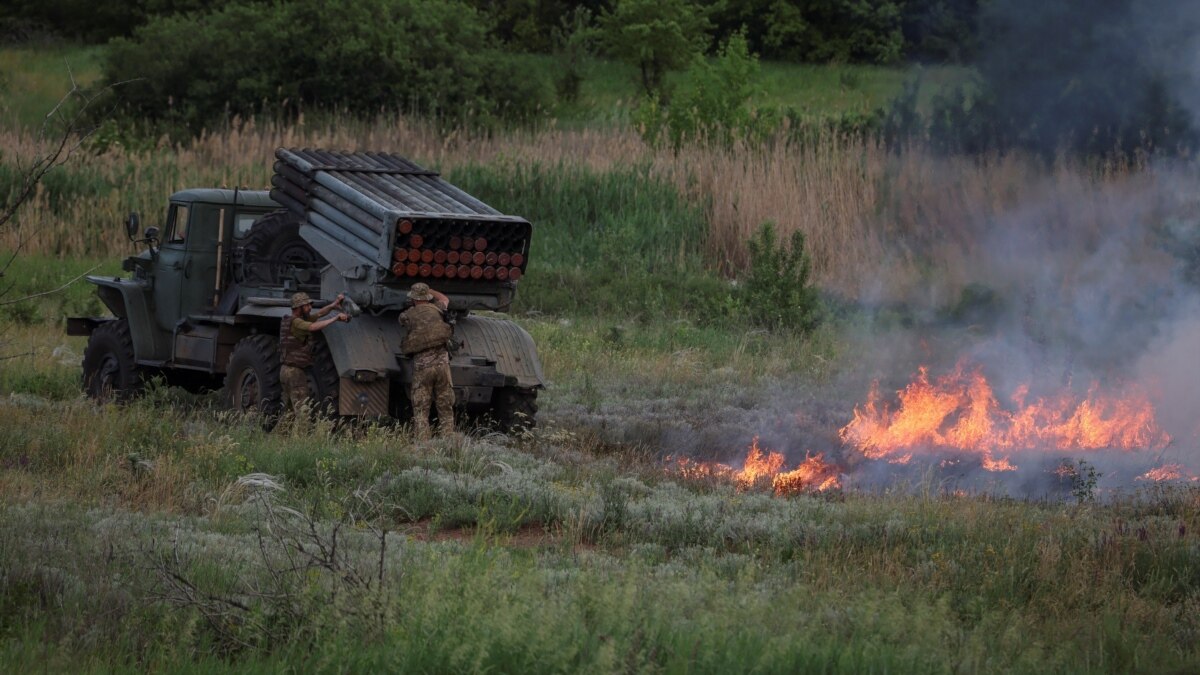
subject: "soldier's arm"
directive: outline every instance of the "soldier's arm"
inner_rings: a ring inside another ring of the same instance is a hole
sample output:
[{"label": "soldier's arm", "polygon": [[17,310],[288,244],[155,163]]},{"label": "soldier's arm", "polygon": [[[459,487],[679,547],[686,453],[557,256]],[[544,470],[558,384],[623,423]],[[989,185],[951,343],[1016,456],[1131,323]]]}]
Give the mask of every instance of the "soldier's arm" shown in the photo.
[{"label": "soldier's arm", "polygon": [[344,298],[344,294],[339,294],[333,302],[321,308],[314,311],[310,316],[315,319],[320,319],[330,312],[341,307],[342,302]]},{"label": "soldier's arm", "polygon": [[313,321],[298,318],[292,320],[292,333],[300,338],[304,333],[318,332],[336,321],[349,319],[348,315],[340,314],[336,316]]},{"label": "soldier's arm", "polygon": [[443,311],[448,311],[449,300],[447,296],[438,291],[434,290],[431,287],[430,292],[434,299],[434,303]]},{"label": "soldier's arm", "polygon": [[317,332],[322,330],[328,326],[339,321],[349,321],[349,316],[343,313],[340,313],[335,316],[318,320],[308,324],[307,330],[311,332]]}]

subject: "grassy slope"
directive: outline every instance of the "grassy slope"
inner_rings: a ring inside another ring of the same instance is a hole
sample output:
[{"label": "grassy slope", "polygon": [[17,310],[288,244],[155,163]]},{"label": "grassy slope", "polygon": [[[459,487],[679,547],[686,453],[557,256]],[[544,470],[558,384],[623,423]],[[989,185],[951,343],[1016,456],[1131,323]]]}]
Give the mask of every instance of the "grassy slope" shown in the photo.
[{"label": "grassy slope", "polygon": [[40,126],[44,118],[71,88],[72,80],[81,87],[87,87],[100,79],[100,59],[103,49],[99,46],[89,47],[58,46],[37,48],[11,47],[0,48],[0,125],[11,127],[15,125],[30,127]]}]

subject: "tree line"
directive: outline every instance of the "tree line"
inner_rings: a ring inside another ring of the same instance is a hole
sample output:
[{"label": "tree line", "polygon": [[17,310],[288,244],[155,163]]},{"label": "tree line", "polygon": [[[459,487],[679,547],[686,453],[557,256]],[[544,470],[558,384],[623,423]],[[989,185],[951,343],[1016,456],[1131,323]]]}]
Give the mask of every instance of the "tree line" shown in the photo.
[{"label": "tree line", "polygon": [[[121,83],[109,107],[122,129],[196,133],[234,119],[330,110],[368,116],[396,112],[474,126],[521,123],[552,115],[556,105],[578,97],[587,59],[596,55],[629,63],[641,93],[634,120],[651,143],[723,142],[770,138],[781,128],[807,133],[786,110],[749,110],[759,59],[846,63],[963,62],[968,81],[920,106],[915,84],[886,107],[821,121],[838,133],[877,134],[898,148],[917,141],[946,152],[981,154],[1023,149],[1051,158],[1061,154],[1131,157],[1148,153],[1190,154],[1197,145],[1191,61],[1180,57],[1195,52],[1200,34],[1200,10],[1165,0],[357,0],[351,4],[333,0],[124,0],[11,0],[0,9],[0,29],[10,35],[48,30],[80,40],[105,41],[103,87]],[[538,53],[557,57],[530,61]]]},{"label": "tree line", "polygon": [[[978,42],[977,22],[980,6],[989,0],[686,0],[686,15],[702,16],[706,22],[705,39],[708,48],[714,50],[736,33],[743,32],[752,50],[764,58],[793,61],[887,63],[910,60],[959,62],[973,56]],[[288,4],[253,0],[10,0],[0,7],[0,29],[11,37],[32,34],[54,34],[71,39],[98,42],[133,37],[139,28],[165,17],[193,15],[224,11],[230,6],[256,4],[282,7]],[[478,14],[490,38],[510,51],[550,53],[558,49],[564,20],[582,10],[599,17],[620,7],[627,0],[467,0],[463,3]]]}]

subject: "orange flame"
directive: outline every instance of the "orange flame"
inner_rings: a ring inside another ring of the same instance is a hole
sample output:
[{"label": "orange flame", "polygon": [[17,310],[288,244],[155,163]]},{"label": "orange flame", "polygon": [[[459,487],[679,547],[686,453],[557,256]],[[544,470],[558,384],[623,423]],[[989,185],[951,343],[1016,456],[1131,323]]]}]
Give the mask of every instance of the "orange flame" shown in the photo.
[{"label": "orange flame", "polygon": [[1200,480],[1200,476],[1191,473],[1180,464],[1167,464],[1150,470],[1136,479],[1138,480],[1159,482],[1187,480],[1195,482]]},{"label": "orange flame", "polygon": [[793,470],[784,472],[785,457],[781,453],[768,450],[764,452],[759,446],[757,435],[752,441],[745,461],[741,469],[735,469],[727,464],[712,462],[700,462],[687,458],[676,458],[669,470],[683,477],[691,479],[714,479],[732,481],[738,490],[750,490],[760,486],[770,485],[774,494],[779,495],[796,494],[807,491],[823,491],[841,487],[839,467],[823,460],[823,453],[808,457]]},{"label": "orange flame", "polygon": [[991,471],[1009,471],[1017,469],[1006,452],[1037,449],[1078,450],[1118,449],[1127,450],[1164,448],[1172,439],[1157,426],[1152,406],[1144,392],[1134,390],[1118,396],[1101,392],[1095,383],[1081,401],[1068,391],[1050,400],[1040,399],[1026,405],[1027,387],[1021,387],[1013,397],[1016,411],[1002,409],[989,382],[978,368],[968,370],[960,363],[954,372],[931,382],[926,367],[921,367],[914,381],[898,393],[899,405],[894,410],[882,402],[877,381],[873,384],[866,404],[855,408],[853,420],[839,431],[842,441],[860,450],[865,457],[903,464],[909,462],[916,452],[936,450],[964,451],[978,455],[984,469]]}]

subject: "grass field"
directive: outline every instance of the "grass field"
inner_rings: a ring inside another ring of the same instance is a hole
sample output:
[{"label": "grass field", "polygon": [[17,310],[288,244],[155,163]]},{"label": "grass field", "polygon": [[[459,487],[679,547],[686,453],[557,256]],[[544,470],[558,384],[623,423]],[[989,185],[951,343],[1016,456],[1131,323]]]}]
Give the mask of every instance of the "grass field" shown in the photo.
[{"label": "grass field", "polygon": [[[1200,664],[1200,488],[1186,481],[1100,495],[1087,481],[1021,500],[998,489],[963,490],[932,466],[882,487],[775,495],[770,485],[672,471],[678,456],[739,463],[758,435],[793,461],[821,452],[850,470],[865,463],[837,437],[876,378],[896,390],[919,365],[997,349],[999,331],[978,308],[1038,326],[1020,336],[1050,354],[1068,343],[1078,376],[1111,344],[1077,329],[1095,306],[1128,327],[1153,314],[1135,291],[1149,285],[1156,303],[1183,303],[1170,275],[1189,254],[1193,169],[1045,164],[1017,156],[972,160],[893,152],[875,142],[827,135],[810,145],[655,152],[624,124],[632,88],[622,67],[596,63],[577,106],[549,129],[444,134],[413,119],[307,119],[289,127],[250,122],[180,145],[88,147],[52,174],[0,238],[0,251],[21,248],[0,290],[0,402],[0,670],[7,672],[880,672],[1195,672]],[[272,152],[278,146],[387,149],[415,158],[502,211],[522,214],[536,225],[530,266],[511,317],[534,336],[548,381],[535,431],[515,436],[473,434],[418,444],[405,427],[288,420],[273,431],[223,410],[219,393],[197,395],[155,384],[129,406],[97,405],[79,394],[84,339],[64,336],[64,318],[105,311],[85,283],[30,299],[86,273],[119,274],[120,258],[135,251],[119,226],[129,209],[156,225],[168,193],[186,186],[267,186]],[[804,231],[829,320],[808,335],[747,327],[741,301],[749,235],[770,219],[783,234]],[[64,84],[51,75],[65,56],[80,80],[95,76],[97,51],[1,49],[0,195],[11,191],[21,162],[43,149],[29,128]],[[763,65],[765,99],[815,114],[876,108],[899,90],[909,73],[892,69]],[[926,82],[948,84],[962,72],[934,69]],[[1190,453],[1194,439],[1183,437],[1164,452]]]},{"label": "grass field", "polygon": [[[692,369],[681,368],[677,352],[606,344],[599,327],[527,319],[554,384],[543,398],[543,426],[532,435],[413,443],[403,429],[371,428],[340,432],[298,423],[265,435],[252,421],[230,419],[209,399],[161,389],[131,407],[97,407],[75,394],[81,340],[58,337],[53,324],[10,329],[10,341],[40,345],[36,356],[7,367],[0,387],[1,542],[0,661],[6,670],[238,669],[591,671],[1074,672],[1186,671],[1196,665],[1199,499],[1194,488],[1155,488],[1115,502],[1081,505],[946,494],[936,483],[885,494],[837,493],[780,498],[718,482],[684,480],[664,473],[660,448],[608,437],[638,438],[639,419],[581,415],[580,409],[669,407],[675,415],[748,413],[768,402],[763,387],[781,379],[821,380],[801,369],[819,355],[796,353],[788,342],[768,340],[759,359],[792,364],[778,373],[750,373],[739,364],[713,379],[718,351],[692,348]],[[601,360],[614,366],[588,374],[580,362]],[[840,364],[847,356],[834,349],[820,358]]]},{"label": "grass field", "polygon": [[46,116],[72,87],[73,82],[81,87],[93,85],[101,78],[100,61],[103,47],[84,47],[60,46],[30,48],[8,47],[0,49],[0,124],[7,128],[18,127],[35,128],[40,127]]}]

